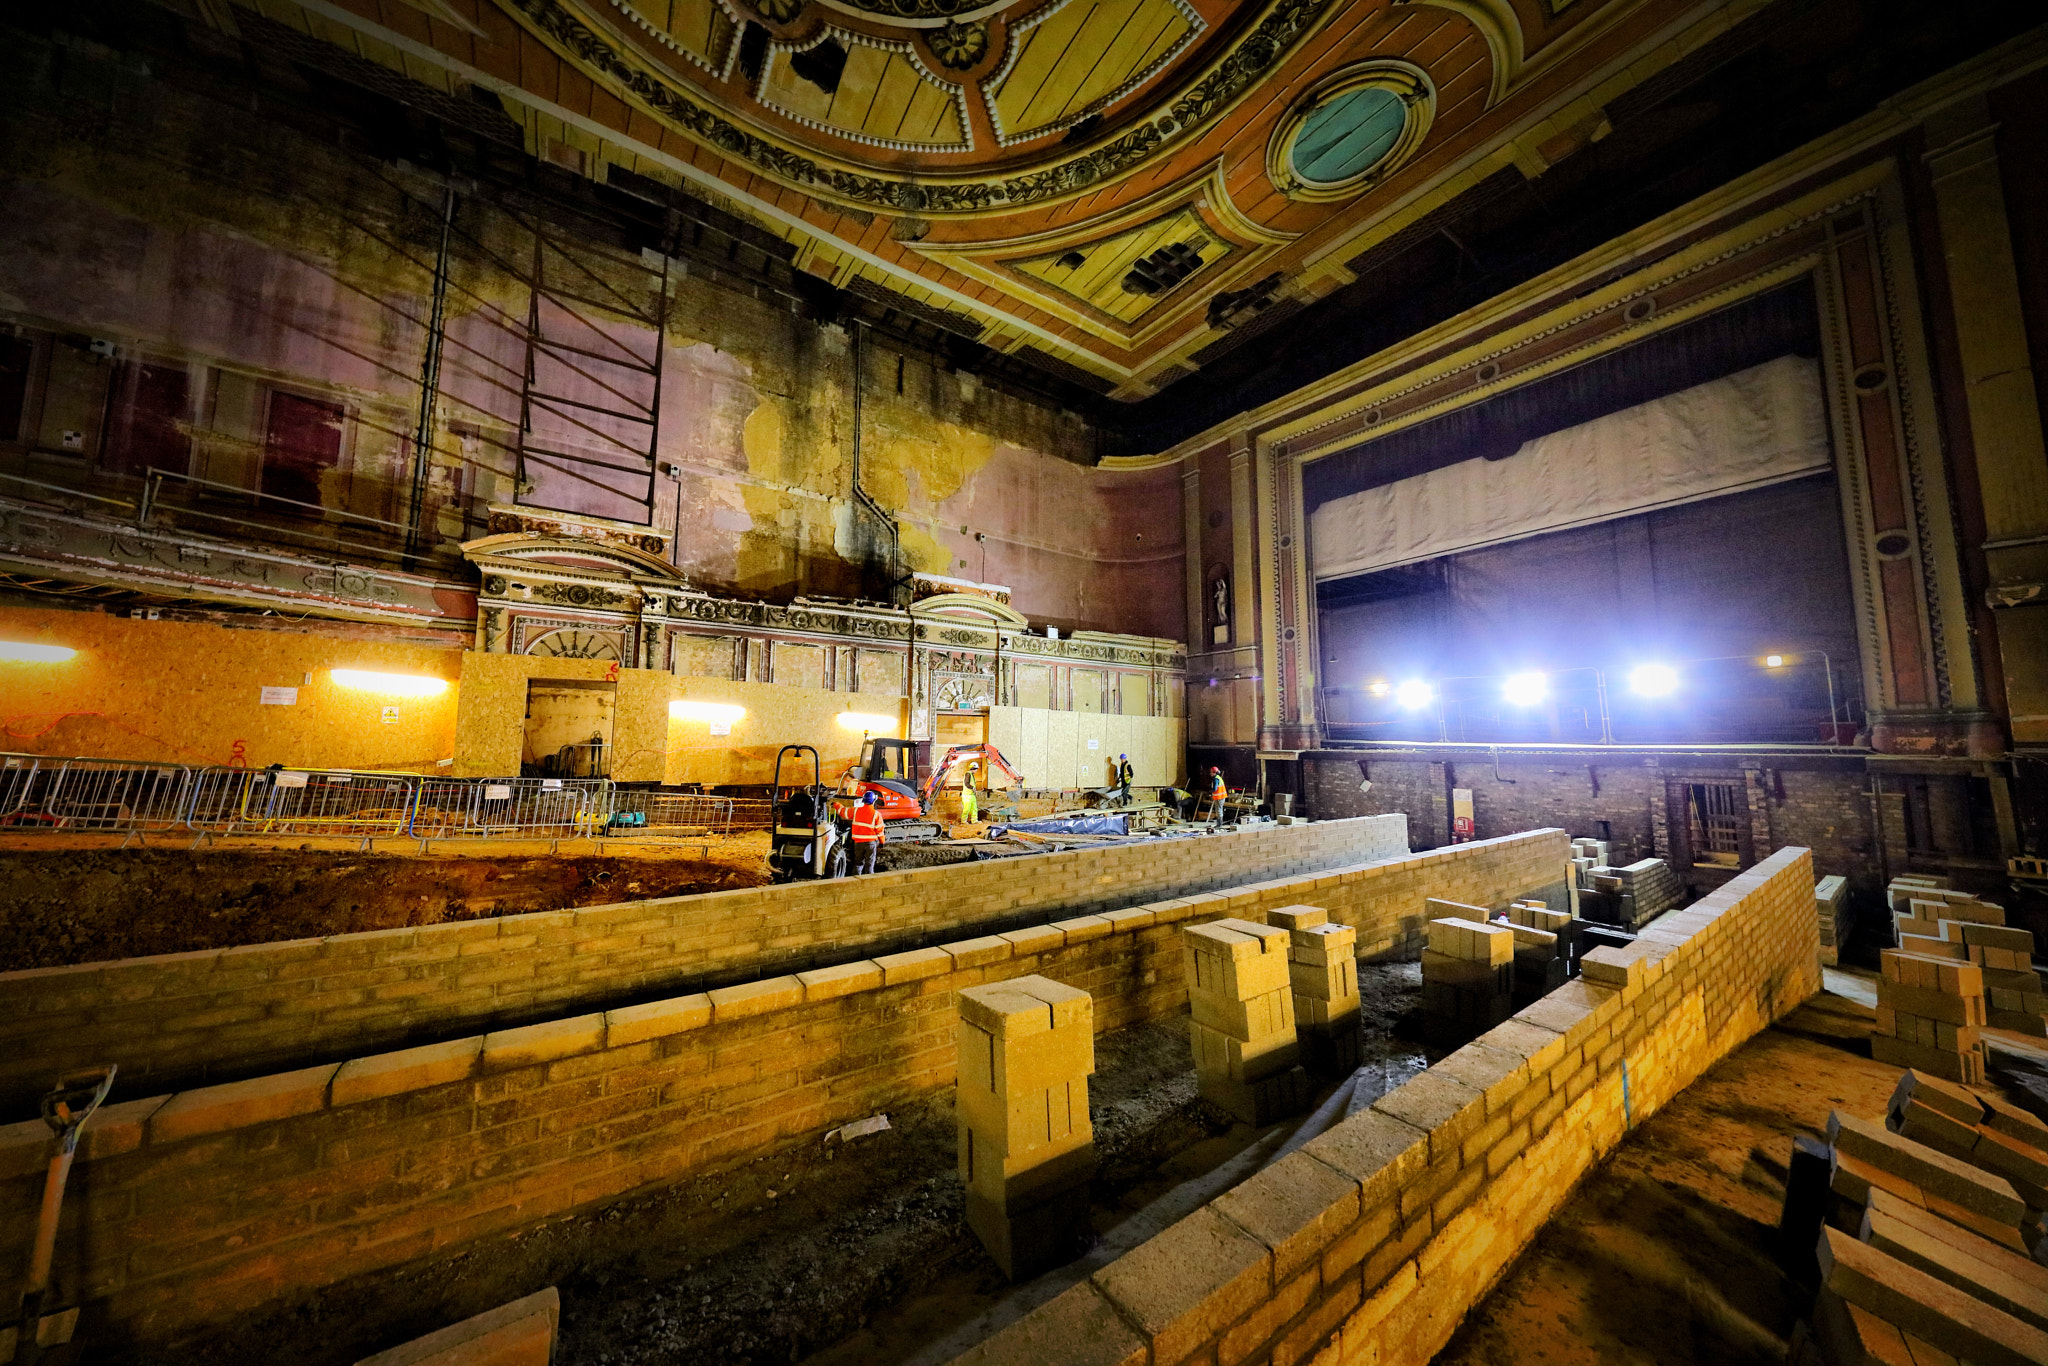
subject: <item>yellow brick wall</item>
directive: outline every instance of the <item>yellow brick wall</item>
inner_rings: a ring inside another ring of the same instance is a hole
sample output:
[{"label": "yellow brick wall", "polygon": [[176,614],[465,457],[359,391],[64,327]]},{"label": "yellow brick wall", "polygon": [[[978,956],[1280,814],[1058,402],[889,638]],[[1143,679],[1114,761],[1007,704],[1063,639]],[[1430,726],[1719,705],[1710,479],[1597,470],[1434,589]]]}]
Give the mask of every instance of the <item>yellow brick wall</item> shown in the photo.
[{"label": "yellow brick wall", "polygon": [[1406,853],[1405,820],[1397,814],[798,884],[163,957],[0,974],[0,996],[17,1007],[0,1013],[0,1106],[29,1104],[57,1070],[118,1058],[126,1077],[173,1085],[343,1055],[348,1051],[587,1010],[630,994],[693,989],[1191,892],[1350,865]]},{"label": "yellow brick wall", "polygon": [[[659,1001],[463,1037],[391,1054],[355,1058],[112,1106],[86,1131],[73,1191],[58,1291],[64,1303],[87,1301],[94,1331],[158,1338],[233,1316],[283,1292],[401,1263],[425,1247],[460,1241],[741,1162],[952,1085],[956,1058],[954,993],[964,987],[1034,972],[1090,992],[1098,1031],[1183,1012],[1181,927],[1224,915],[1255,919],[1315,893],[1336,919],[1363,920],[1398,902],[1397,920],[1419,919],[1423,894],[1435,888],[1493,906],[1533,889],[1562,863],[1564,832],[1548,831],[1088,915]],[[25,1261],[48,1132],[34,1119],[0,1129],[0,1295]],[[292,975],[301,994],[317,972]]]}]

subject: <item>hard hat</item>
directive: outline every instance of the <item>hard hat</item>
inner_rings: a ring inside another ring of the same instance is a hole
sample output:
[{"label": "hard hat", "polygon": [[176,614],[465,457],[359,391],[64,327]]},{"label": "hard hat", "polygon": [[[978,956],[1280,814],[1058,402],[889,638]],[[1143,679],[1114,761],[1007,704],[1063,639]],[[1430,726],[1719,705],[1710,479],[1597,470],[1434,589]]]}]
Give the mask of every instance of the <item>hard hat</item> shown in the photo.
[{"label": "hard hat", "polygon": [[1118,756],[1120,761],[1127,760],[1128,755],[1122,754]]},{"label": "hard hat", "polygon": [[1220,767],[1212,766],[1209,772],[1213,775],[1220,775]]},{"label": "hard hat", "polygon": [[877,796],[873,791],[869,791],[862,794],[861,805],[875,805],[878,800]]}]

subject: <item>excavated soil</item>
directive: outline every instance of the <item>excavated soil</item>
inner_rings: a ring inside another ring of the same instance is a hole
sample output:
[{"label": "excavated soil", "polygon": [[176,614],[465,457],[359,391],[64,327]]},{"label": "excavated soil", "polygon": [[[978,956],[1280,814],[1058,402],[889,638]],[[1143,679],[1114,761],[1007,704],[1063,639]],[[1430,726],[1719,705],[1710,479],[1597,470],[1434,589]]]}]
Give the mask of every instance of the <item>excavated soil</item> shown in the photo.
[{"label": "excavated soil", "polygon": [[456,854],[407,855],[236,848],[198,850],[128,849],[0,850],[0,971],[210,949],[765,885],[765,835],[666,846],[637,844],[595,856],[484,857]]}]

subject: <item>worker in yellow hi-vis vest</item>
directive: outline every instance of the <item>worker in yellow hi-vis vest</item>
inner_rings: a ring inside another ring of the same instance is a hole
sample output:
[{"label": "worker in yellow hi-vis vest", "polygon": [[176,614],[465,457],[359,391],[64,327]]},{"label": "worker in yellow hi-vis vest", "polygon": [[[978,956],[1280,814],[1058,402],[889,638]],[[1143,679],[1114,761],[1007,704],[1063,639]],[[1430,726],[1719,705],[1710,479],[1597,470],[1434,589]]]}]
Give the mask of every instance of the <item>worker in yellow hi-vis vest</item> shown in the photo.
[{"label": "worker in yellow hi-vis vest", "polygon": [[978,800],[976,786],[979,770],[979,764],[971,763],[967,767],[963,784],[961,803],[961,816],[964,823],[972,824],[978,822]]}]

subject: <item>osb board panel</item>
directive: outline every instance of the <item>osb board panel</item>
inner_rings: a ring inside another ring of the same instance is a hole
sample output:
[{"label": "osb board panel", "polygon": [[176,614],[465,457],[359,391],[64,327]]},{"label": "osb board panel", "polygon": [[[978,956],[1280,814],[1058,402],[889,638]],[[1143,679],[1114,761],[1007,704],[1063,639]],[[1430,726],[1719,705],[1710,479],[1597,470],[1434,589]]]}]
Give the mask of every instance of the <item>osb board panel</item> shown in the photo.
[{"label": "osb board panel", "polygon": [[[1022,707],[997,707],[989,709],[990,740],[1024,773],[1029,787],[1100,787],[1111,783],[1110,766],[1120,754],[1128,754],[1134,767],[1134,786],[1185,785],[1185,721],[1170,717],[1105,716]],[[1094,751],[1086,747],[1091,737],[1099,743]]]},{"label": "osb board panel", "polygon": [[671,721],[668,708],[678,681],[666,672],[628,669],[619,672],[613,735],[612,778],[628,782],[660,782],[665,776]]},{"label": "osb board panel", "polygon": [[494,777],[518,775],[524,740],[528,682],[534,678],[601,682],[613,673],[615,663],[607,661],[501,654],[467,651],[462,654],[462,679],[455,721],[453,776],[462,777]]},{"label": "osb board panel", "polygon": [[[850,710],[889,719],[889,725],[874,725],[871,733],[901,735],[907,699],[864,696],[857,700],[846,694],[774,684],[704,679],[675,680],[673,696],[691,701],[739,705],[746,712],[731,723],[730,735],[714,736],[706,720],[673,718],[667,721],[665,783],[700,783],[708,786],[765,784],[772,781],[775,756],[784,744],[807,744],[817,747],[828,780],[834,779],[857,758],[863,730],[840,725],[839,718]],[[806,758],[801,779],[809,782],[809,766]]]},{"label": "osb board panel", "polygon": [[1045,785],[1055,787],[1073,787],[1078,785],[1079,774],[1074,758],[1077,749],[1081,717],[1079,713],[1054,711],[1047,713],[1047,781]]},{"label": "osb board panel", "polygon": [[1015,684],[1019,707],[1050,709],[1050,671],[1045,665],[1017,665],[1016,669]]},{"label": "osb board panel", "polygon": [[[65,663],[0,663],[0,721],[7,729],[5,748],[57,755],[84,755],[207,765],[243,761],[256,768],[275,762],[298,768],[428,769],[451,752],[463,656],[457,649],[359,639],[346,634],[139,620],[100,613],[37,608],[0,608],[0,640],[66,646],[79,652]],[[398,697],[341,687],[330,676],[335,668],[443,678],[452,685],[436,697]],[[297,689],[291,705],[262,705],[265,686]],[[398,708],[389,724],[383,719],[386,706]]]},{"label": "osb board panel", "polygon": [[734,673],[736,655],[734,638],[728,637],[702,636],[678,634],[671,641],[673,671],[680,676],[730,679]]},{"label": "osb board panel", "polygon": [[858,652],[857,689],[861,694],[891,697],[905,696],[905,657],[895,651],[864,650]]}]

